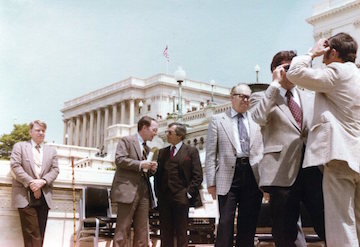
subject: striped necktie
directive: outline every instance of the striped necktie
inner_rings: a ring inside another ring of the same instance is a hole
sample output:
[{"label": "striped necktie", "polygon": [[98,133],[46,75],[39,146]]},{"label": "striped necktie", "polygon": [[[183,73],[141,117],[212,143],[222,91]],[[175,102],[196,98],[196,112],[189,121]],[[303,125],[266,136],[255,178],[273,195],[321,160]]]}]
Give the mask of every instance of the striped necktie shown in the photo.
[{"label": "striped necktie", "polygon": [[143,147],[142,156],[142,160],[146,160],[147,158],[147,153],[146,149],[147,145],[146,147],[146,142],[144,142],[142,143]]},{"label": "striped necktie", "polygon": [[288,90],[285,95],[287,98],[288,106],[291,112],[299,127],[301,130],[302,124],[302,111],[300,107],[295,101],[293,97],[293,96],[292,92]]}]

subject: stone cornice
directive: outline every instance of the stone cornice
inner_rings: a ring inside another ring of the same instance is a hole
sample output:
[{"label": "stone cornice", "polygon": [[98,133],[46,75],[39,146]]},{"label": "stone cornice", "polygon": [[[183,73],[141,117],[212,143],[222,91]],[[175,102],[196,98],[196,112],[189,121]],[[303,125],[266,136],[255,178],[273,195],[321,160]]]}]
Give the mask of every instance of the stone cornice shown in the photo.
[{"label": "stone cornice", "polygon": [[[68,110],[72,109],[76,107],[105,97],[116,93],[123,90],[131,88],[138,89],[145,89],[149,88],[154,87],[160,84],[165,85],[172,85],[177,88],[177,83],[173,76],[168,75],[159,73],[146,79],[142,79],[134,77],[130,77],[86,94],[71,100],[66,101],[63,108],[61,110],[63,113]],[[201,89],[202,91],[206,91],[211,92],[211,88],[210,83],[191,80],[186,79],[183,84],[184,88],[188,88]],[[215,84],[214,93],[220,94],[229,91],[229,88],[217,85]]]},{"label": "stone cornice", "polygon": [[353,10],[355,8],[359,8],[360,6],[360,0],[356,0],[358,1],[351,2],[337,7],[331,8],[330,9],[325,11],[318,14],[316,14],[305,20],[308,22],[308,23],[313,25],[318,21],[322,19],[325,19],[335,14],[345,11],[349,10]]}]

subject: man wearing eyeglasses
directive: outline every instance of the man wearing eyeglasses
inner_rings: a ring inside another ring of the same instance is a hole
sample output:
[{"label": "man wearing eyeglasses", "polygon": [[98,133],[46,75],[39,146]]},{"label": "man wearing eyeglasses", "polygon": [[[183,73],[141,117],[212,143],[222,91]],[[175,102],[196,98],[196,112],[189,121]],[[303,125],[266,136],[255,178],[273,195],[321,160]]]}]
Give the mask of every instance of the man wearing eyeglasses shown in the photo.
[{"label": "man wearing eyeglasses", "polygon": [[247,84],[238,84],[231,89],[230,96],[232,107],[225,112],[212,116],[209,124],[206,142],[206,159],[205,163],[207,187],[214,200],[218,197],[219,212],[220,216],[217,231],[216,242],[215,247],[232,247],[234,242],[234,221],[236,208],[238,208],[237,225],[236,246],[247,247],[254,246],[254,239],[258,217],[261,205],[262,193],[258,188],[256,177],[258,177],[257,164],[261,157],[262,151],[261,135],[259,126],[253,121],[249,112],[249,99],[251,94],[251,90]]},{"label": "man wearing eyeglasses", "polygon": [[198,151],[195,147],[182,143],[186,135],[186,128],[183,124],[177,123],[171,123],[166,132],[167,141],[170,145],[160,150],[158,158],[158,169],[155,175],[155,189],[159,202],[160,234],[162,247],[173,247],[176,236],[177,247],[188,247],[188,238],[187,234],[188,226],[188,217],[189,207],[201,207],[202,203],[199,191],[203,178],[202,169]]},{"label": "man wearing eyeglasses", "polygon": [[311,217],[315,230],[321,239],[325,239],[322,185],[322,174],[318,167],[306,168],[302,167],[307,137],[312,119],[314,103],[314,95],[299,89],[286,78],[286,72],[292,60],[297,54],[293,51],[280,51],[273,58],[271,65],[271,70],[273,74],[273,81],[269,86],[266,91],[254,93],[250,100],[253,119],[261,126],[264,147],[263,158],[259,164],[259,187],[270,194],[270,204],[273,223],[272,232],[277,247],[284,247],[299,246],[296,242],[298,235],[298,223],[300,208],[300,202],[303,202]]}]

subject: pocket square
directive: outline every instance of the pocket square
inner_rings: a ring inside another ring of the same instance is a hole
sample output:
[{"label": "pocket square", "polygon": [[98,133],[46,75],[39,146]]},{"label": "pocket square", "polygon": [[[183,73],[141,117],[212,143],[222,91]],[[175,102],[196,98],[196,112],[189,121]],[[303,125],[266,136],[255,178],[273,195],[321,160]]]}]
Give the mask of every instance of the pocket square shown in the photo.
[{"label": "pocket square", "polygon": [[192,159],[188,156],[187,156],[183,159],[186,161],[188,161]]}]

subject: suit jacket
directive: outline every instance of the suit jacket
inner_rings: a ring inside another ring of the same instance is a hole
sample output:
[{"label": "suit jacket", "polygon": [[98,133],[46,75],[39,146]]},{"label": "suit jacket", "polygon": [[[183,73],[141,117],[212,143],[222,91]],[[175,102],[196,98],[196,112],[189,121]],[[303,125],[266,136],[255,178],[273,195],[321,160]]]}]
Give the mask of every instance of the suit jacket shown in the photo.
[{"label": "suit jacket", "polygon": [[311,68],[311,58],[307,55],[296,57],[293,59],[289,70],[287,76],[291,82],[300,86],[316,92],[313,122],[309,133],[307,149],[305,154],[304,167],[325,164],[332,160],[339,160],[346,161],[352,170],[360,173],[360,154],[359,150],[360,144],[360,71],[355,64],[350,62],[342,63],[334,62],[330,64],[323,69],[315,69]]},{"label": "suit jacket", "polygon": [[15,144],[11,153],[10,164],[14,176],[12,180],[12,201],[15,208],[24,208],[29,204],[28,195],[29,186],[31,181],[38,178],[46,180],[46,185],[42,187],[42,191],[49,209],[52,205],[52,185],[59,172],[56,149],[48,145],[44,145],[43,150],[43,160],[39,177],[37,177],[34,163],[31,141],[21,142]]},{"label": "suit jacket", "polygon": [[[201,164],[198,151],[195,147],[192,147],[183,143],[181,147],[174,157],[170,158],[170,146],[159,150],[158,163],[158,169],[154,176],[155,176],[155,191],[160,203],[164,199],[165,193],[169,192],[173,201],[182,204],[189,204],[190,207],[198,207],[203,206],[199,192],[200,187],[203,180],[203,176]],[[163,185],[164,172],[166,166],[177,167],[178,170],[171,174],[174,176],[169,177],[167,183]],[[188,200],[187,193],[192,196]],[[170,189],[168,191],[164,188]]]},{"label": "suit jacket", "polygon": [[[236,160],[237,158],[235,141],[233,133],[233,128],[231,116],[231,109],[229,109],[225,112],[218,114],[212,116],[209,123],[206,144],[206,155],[205,166],[207,186],[216,186],[217,195],[226,195],[230,189],[232,183],[235,170]],[[259,178],[258,171],[258,163],[261,159],[263,147],[260,129],[258,125],[253,121],[249,112],[247,115],[249,121],[250,153],[249,160],[257,183]]]},{"label": "suit jacket", "polygon": [[288,187],[292,185],[295,181],[302,164],[304,144],[306,144],[308,132],[313,114],[314,95],[299,89],[295,89],[299,95],[303,116],[301,130],[284,100],[278,87],[270,85],[265,92],[258,92],[252,94],[250,102],[254,121],[258,123],[261,127],[264,148],[263,157],[259,164],[259,173],[260,177],[259,186],[277,186]]},{"label": "suit jacket", "polygon": [[[121,138],[117,146],[115,157],[116,170],[112,184],[111,195],[112,202],[128,203],[132,203],[134,199],[139,185],[143,181],[144,172],[140,171],[140,164],[142,157],[140,146],[138,141],[137,134],[130,136],[128,136]],[[148,147],[146,147],[146,153],[150,152],[149,151]],[[147,182],[148,184],[148,178],[146,177]]]}]

